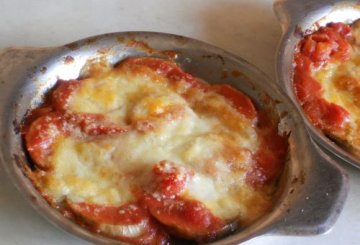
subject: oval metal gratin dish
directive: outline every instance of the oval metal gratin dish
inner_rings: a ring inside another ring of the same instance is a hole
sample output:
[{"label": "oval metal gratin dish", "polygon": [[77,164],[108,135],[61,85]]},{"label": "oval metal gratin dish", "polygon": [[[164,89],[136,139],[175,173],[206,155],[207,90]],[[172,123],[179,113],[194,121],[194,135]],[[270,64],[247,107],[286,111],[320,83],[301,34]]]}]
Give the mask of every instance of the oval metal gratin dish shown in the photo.
[{"label": "oval metal gratin dish", "polygon": [[292,80],[293,70],[293,58],[296,46],[302,37],[304,32],[311,32],[317,30],[320,26],[324,26],[328,23],[333,22],[341,22],[350,23],[360,18],[360,1],[320,0],[277,0],[274,5],[274,9],[281,24],[282,28],[283,34],[279,47],[277,55],[277,80],[296,105],[299,110],[312,137],[315,141],[329,156],[338,158],[355,166],[360,168],[360,160],[325,136],[320,130],[314,127],[303,112],[294,93]]},{"label": "oval metal gratin dish", "polygon": [[89,241],[100,244],[123,244],[88,231],[64,217],[56,210],[50,207],[33,186],[22,170],[29,162],[26,158],[18,128],[27,110],[41,103],[43,94],[54,85],[57,79],[73,79],[78,77],[81,69],[89,59],[106,59],[113,64],[129,56],[154,56],[174,59],[186,71],[211,83],[228,83],[247,93],[260,108],[269,108],[281,118],[280,127],[287,132],[291,132],[289,139],[289,155],[285,170],[281,192],[273,209],[250,227],[237,231],[213,244],[236,244],[262,234],[286,234],[307,235],[325,232],[334,224],[343,206],[348,190],[348,179],[343,170],[318,148],[314,146],[307,136],[306,130],[300,115],[289,99],[261,72],[245,61],[220,49],[193,39],[167,34],[138,32],[107,34],[78,41],[64,46],[52,48],[10,48],[3,50],[0,54],[0,100],[1,160],[7,173],[32,206],[54,224]]}]

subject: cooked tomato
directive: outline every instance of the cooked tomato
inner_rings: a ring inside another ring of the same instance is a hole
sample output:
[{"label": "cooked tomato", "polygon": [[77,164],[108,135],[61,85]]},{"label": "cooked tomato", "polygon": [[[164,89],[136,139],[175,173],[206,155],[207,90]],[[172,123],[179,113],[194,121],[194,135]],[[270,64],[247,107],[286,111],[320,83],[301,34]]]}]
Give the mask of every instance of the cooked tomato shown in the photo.
[{"label": "cooked tomato", "polygon": [[52,102],[52,106],[53,106],[55,110],[66,110],[68,105],[68,104],[71,94],[79,88],[81,82],[78,80],[68,80],[70,81],[59,80],[54,90],[53,90],[51,98]]},{"label": "cooked tomato", "polygon": [[321,96],[322,92],[322,88],[319,82],[314,79],[311,74],[311,60],[307,57],[301,54],[296,54],[295,59],[296,66],[294,73],[294,87],[296,94],[300,101],[300,103],[305,103],[306,101],[310,101]]},{"label": "cooked tomato", "polygon": [[121,240],[135,244],[168,244],[169,240],[168,236],[156,225],[153,219],[149,214],[147,210],[143,208],[136,203],[131,203],[125,204],[119,207],[85,203],[73,203],[68,201],[67,204],[71,211],[75,214],[76,218],[82,220],[93,229],[101,233],[115,237]]},{"label": "cooked tomato", "polygon": [[351,28],[347,25],[340,23],[331,23],[325,27],[321,27],[318,31],[312,34],[307,36],[301,41],[300,46],[300,51],[304,56],[309,57],[315,66],[320,66],[326,62],[330,60],[337,60],[342,61],[348,59],[350,54],[350,46],[347,39],[351,33]]},{"label": "cooked tomato", "polygon": [[232,103],[232,104],[239,112],[247,117],[247,118],[252,119],[256,118],[256,110],[250,98],[238,90],[227,84],[223,84],[221,85],[215,85],[215,91],[223,96]]},{"label": "cooked tomato", "polygon": [[151,195],[145,195],[144,200],[145,203],[148,207],[151,214],[161,223],[172,230],[172,232],[183,237],[198,240],[212,240],[222,229],[226,224],[223,220],[213,215],[210,210],[206,208],[204,204],[196,200],[189,200],[177,197],[178,198],[156,198]]},{"label": "cooked tomato", "polygon": [[323,90],[321,85],[312,75],[312,71],[313,67],[321,66],[330,61],[344,61],[348,59],[350,54],[350,45],[347,40],[351,34],[351,30],[349,26],[341,23],[332,23],[324,27],[320,28],[317,32],[307,36],[300,42],[300,51],[295,56],[294,85],[295,92],[306,114],[312,123],[317,127],[328,132],[338,132],[344,129],[348,120],[350,115],[346,109],[338,105],[326,101],[323,97]]},{"label": "cooked tomato", "polygon": [[210,210],[205,207],[205,205],[198,201],[185,199],[181,197],[188,181],[193,174],[184,168],[171,162],[165,161],[161,161],[153,167],[154,180],[149,187],[145,187],[145,191],[143,194],[143,200],[144,204],[149,210],[152,216],[153,216],[161,223],[168,227],[177,234],[183,237],[189,238],[204,239],[213,237],[226,223],[213,215]]},{"label": "cooked tomato", "polygon": [[37,166],[43,169],[49,168],[50,164],[47,158],[52,152],[53,145],[58,137],[63,136],[71,136],[76,137],[76,132],[79,131],[83,132],[85,137],[88,136],[95,136],[116,134],[126,132],[126,128],[119,127],[110,123],[105,122],[103,116],[92,114],[72,114],[62,115],[57,112],[53,112],[46,107],[46,108],[35,113],[28,119],[32,120],[31,124],[23,129],[25,137],[25,141],[27,149],[31,157]]},{"label": "cooked tomato", "polygon": [[53,145],[57,137],[62,136],[65,132],[64,126],[66,122],[63,119],[59,114],[52,112],[41,116],[34,121],[32,123],[27,130],[25,137],[25,141],[27,149],[29,153],[35,164],[39,167],[43,169],[48,169],[51,165],[48,161],[48,157],[51,153]]},{"label": "cooked tomato", "polygon": [[260,146],[258,151],[254,155],[254,164],[251,170],[246,174],[247,182],[256,187],[260,187],[264,185],[264,184],[277,178],[282,171],[284,166],[284,161],[286,157],[288,144],[288,135],[280,136],[277,131],[277,128],[274,128],[274,123],[271,119],[267,113],[261,112],[263,113],[259,113],[259,132],[262,136]]}]

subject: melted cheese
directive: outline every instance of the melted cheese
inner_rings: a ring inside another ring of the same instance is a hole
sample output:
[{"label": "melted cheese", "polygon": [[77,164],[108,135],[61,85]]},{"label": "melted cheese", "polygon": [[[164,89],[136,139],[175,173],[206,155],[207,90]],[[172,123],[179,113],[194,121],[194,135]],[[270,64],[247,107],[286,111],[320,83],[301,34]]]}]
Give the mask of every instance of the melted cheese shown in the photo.
[{"label": "melted cheese", "polygon": [[[72,94],[68,103],[69,111],[79,113],[98,113],[104,115],[108,121],[120,126],[132,125],[133,129],[122,134],[103,137],[77,137],[67,136],[59,137],[52,148],[52,153],[49,158],[53,168],[41,177],[41,189],[58,202],[65,198],[74,203],[84,202],[104,205],[119,206],[135,199],[133,188],[137,186],[144,187],[151,183],[153,166],[163,160],[171,161],[194,173],[188,182],[182,195],[183,197],[200,201],[215,215],[225,220],[232,220],[240,217],[246,221],[252,221],[265,212],[271,198],[265,193],[256,190],[245,182],[245,175],[252,165],[252,156],[259,148],[259,136],[252,121],[236,111],[225,98],[213,92],[205,92],[199,89],[192,88],[184,81],[174,86],[162,76],[150,70],[139,71],[124,67],[104,71],[95,77],[90,77],[81,81],[81,86]],[[128,232],[119,228],[104,224],[101,229],[116,235]],[[123,228],[132,229],[131,234],[139,234],[138,226]],[[182,91],[188,91],[189,97],[181,96]]]},{"label": "melted cheese", "polygon": [[[339,105],[345,108],[349,111],[352,116],[351,119],[355,120],[360,117],[360,108],[354,104],[354,94],[347,90],[339,88],[338,80],[343,77],[349,77],[353,78],[357,80],[360,76],[360,50],[353,47],[351,54],[351,58],[345,62],[331,63],[327,64],[326,67],[313,71],[315,77],[321,84],[324,90],[324,98],[329,101]],[[360,86],[360,80],[356,86]]]}]

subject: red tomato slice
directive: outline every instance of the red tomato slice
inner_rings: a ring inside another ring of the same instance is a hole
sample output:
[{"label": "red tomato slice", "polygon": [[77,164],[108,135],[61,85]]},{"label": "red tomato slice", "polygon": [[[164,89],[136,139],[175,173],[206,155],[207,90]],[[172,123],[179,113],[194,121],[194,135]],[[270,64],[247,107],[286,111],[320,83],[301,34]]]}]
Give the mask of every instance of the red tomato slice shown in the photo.
[{"label": "red tomato slice", "polygon": [[153,167],[154,180],[151,185],[145,188],[145,192],[143,195],[143,202],[150,212],[159,222],[168,227],[177,234],[187,238],[198,239],[214,238],[219,230],[225,225],[225,222],[213,215],[210,210],[205,207],[205,205],[198,201],[194,200],[187,200],[180,197],[185,189],[187,182],[193,173],[180,166],[168,161],[161,161]]},{"label": "red tomato slice", "polygon": [[152,216],[154,216],[158,221],[171,229],[175,233],[188,238],[202,239],[213,238],[217,233],[225,224],[221,219],[214,216],[209,209],[206,208],[200,201],[183,199],[180,196],[185,189],[187,181],[193,174],[193,173],[180,166],[168,161],[161,161],[153,167],[154,180],[150,186],[146,188],[143,200],[144,204],[149,210]]},{"label": "red tomato slice", "polygon": [[55,113],[48,113],[36,119],[29,127],[25,136],[25,141],[27,149],[31,157],[34,161],[37,166],[43,169],[48,169],[51,165],[47,162],[47,158],[51,153],[52,147],[57,137],[61,135],[65,134],[64,125],[65,127],[65,122],[59,114]]},{"label": "red tomato slice", "polygon": [[350,45],[347,40],[351,34],[351,29],[348,25],[341,23],[331,23],[325,27],[321,27],[318,31],[312,34],[307,36],[301,41],[300,46],[300,52],[305,56],[310,58],[313,63],[316,67],[320,66],[330,60],[336,60],[343,61],[349,58],[350,54]]},{"label": "red tomato slice", "polygon": [[52,103],[53,108],[56,110],[66,110],[68,107],[68,103],[72,93],[77,90],[80,86],[81,81],[79,80],[71,80],[67,81],[63,80],[59,80],[57,83],[55,88],[51,95]]},{"label": "red tomato slice", "polygon": [[31,119],[28,125],[23,128],[23,132],[25,136],[26,147],[32,159],[39,168],[44,169],[51,168],[47,160],[48,156],[51,155],[53,145],[58,136],[64,135],[77,137],[76,132],[80,130],[82,132],[87,136],[92,136],[109,135],[122,133],[127,131],[128,129],[120,127],[111,123],[105,122],[104,117],[100,115],[90,114],[61,114],[57,112],[49,112],[48,107],[42,109],[30,116]]},{"label": "red tomato slice", "polygon": [[204,204],[196,200],[190,200],[179,198],[171,199],[173,198],[158,199],[150,195],[145,195],[144,202],[153,216],[161,223],[170,229],[174,233],[183,237],[196,240],[203,241],[214,239],[221,230],[225,227],[226,223],[221,219],[213,215],[210,210],[206,208]]},{"label": "red tomato slice", "polygon": [[129,203],[119,207],[99,205],[98,204],[80,203],[74,203],[67,201],[67,204],[71,211],[79,221],[84,223],[91,228],[104,235],[116,238],[123,241],[135,244],[168,244],[169,240],[168,236],[160,229],[152,219],[147,210],[142,208],[136,203]]},{"label": "red tomato slice", "polygon": [[192,87],[205,88],[206,84],[194,77],[190,74],[185,72],[179,68],[176,64],[176,63],[158,58],[146,57],[148,58],[137,58],[131,57],[122,62],[123,65],[129,64],[133,64],[137,65],[146,66],[160,74],[166,77],[170,80],[175,82],[178,81],[182,80],[187,82],[187,83],[191,84]]},{"label": "red tomato slice", "polygon": [[240,113],[244,115],[248,118],[251,119],[255,119],[257,115],[256,110],[250,98],[244,94],[240,91],[227,84],[224,84],[220,85],[215,85],[213,86],[216,92],[221,95],[232,103],[232,104]]},{"label": "red tomato slice", "polygon": [[306,101],[310,101],[317,97],[321,96],[322,92],[322,88],[319,82],[314,79],[311,75],[311,60],[307,57],[301,54],[295,54],[295,61],[296,65],[294,73],[294,88],[297,96],[301,104],[305,103]]},{"label": "red tomato slice", "polygon": [[333,131],[340,132],[344,127],[349,118],[350,114],[343,108],[333,103],[331,103],[323,99],[323,93],[321,84],[311,76],[311,60],[307,57],[301,54],[297,54],[295,57],[295,61],[296,65],[294,75],[294,88],[297,96],[306,114],[310,120],[316,127],[329,132]]},{"label": "red tomato slice", "polygon": [[185,190],[186,184],[188,180],[192,175],[192,174],[184,168],[173,163],[165,160],[160,162],[153,167],[153,171],[155,179],[150,188],[153,195],[163,198],[164,197],[174,197],[181,194]]},{"label": "red tomato slice", "polygon": [[340,106],[333,103],[328,102],[323,99],[319,98],[304,104],[303,108],[307,114],[310,119],[318,128],[326,130],[328,132],[338,132],[342,130],[346,124],[350,116],[349,112]]}]

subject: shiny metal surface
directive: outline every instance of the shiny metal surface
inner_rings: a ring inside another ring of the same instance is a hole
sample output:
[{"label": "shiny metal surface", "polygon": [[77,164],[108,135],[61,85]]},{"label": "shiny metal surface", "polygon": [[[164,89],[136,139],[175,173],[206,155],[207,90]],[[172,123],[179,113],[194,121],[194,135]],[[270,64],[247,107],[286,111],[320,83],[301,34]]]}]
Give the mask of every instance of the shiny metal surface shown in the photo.
[{"label": "shiny metal surface", "polygon": [[182,66],[184,70],[211,83],[229,83],[247,93],[259,108],[270,109],[282,119],[279,125],[282,131],[291,132],[289,140],[289,158],[283,180],[282,191],[273,210],[254,224],[213,244],[235,244],[263,234],[318,234],[326,231],[333,225],[341,210],[348,191],[348,176],[325,154],[311,143],[307,136],[304,124],[299,113],[287,97],[281,93],[279,87],[273,83],[261,72],[245,61],[220,49],[192,39],[168,34],[137,32],[108,34],[94,37],[59,47],[39,49],[8,48],[0,54],[0,134],[2,138],[0,145],[1,161],[8,174],[32,206],[54,224],[89,241],[100,244],[123,244],[89,232],[64,217],[46,203],[23,173],[22,169],[27,163],[18,129],[19,124],[28,109],[41,103],[43,94],[60,78],[65,79],[77,78],[86,60],[104,58],[113,64],[128,56],[153,56],[166,57],[170,52],[163,52],[171,50],[177,53],[176,62]]},{"label": "shiny metal surface", "polygon": [[303,1],[293,0],[277,0],[274,5],[274,9],[282,27],[283,33],[281,41],[278,49],[277,58],[277,80],[288,95],[296,105],[299,110],[312,137],[330,156],[334,157],[360,168],[360,160],[355,157],[329,139],[319,130],[312,125],[304,114],[297,100],[293,90],[292,76],[293,72],[293,57],[296,45],[302,37],[301,32],[316,30],[319,26],[323,26],[330,22],[341,22],[350,23],[360,18],[360,5],[359,1],[320,0],[307,0]]}]

